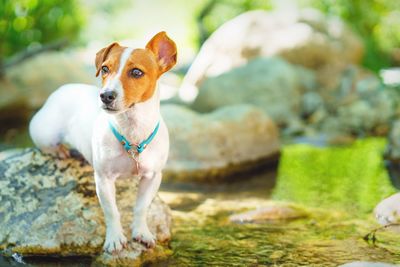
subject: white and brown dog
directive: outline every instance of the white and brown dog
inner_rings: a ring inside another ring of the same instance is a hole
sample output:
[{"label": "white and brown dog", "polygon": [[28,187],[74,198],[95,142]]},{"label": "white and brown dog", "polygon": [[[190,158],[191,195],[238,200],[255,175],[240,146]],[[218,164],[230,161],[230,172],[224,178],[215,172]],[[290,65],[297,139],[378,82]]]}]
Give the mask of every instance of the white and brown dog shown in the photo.
[{"label": "white and brown dog", "polygon": [[162,74],[172,68],[176,63],[177,52],[175,43],[164,32],[160,32],[149,41],[145,49],[134,49],[121,46],[117,43],[113,43],[99,51],[96,55],[95,63],[97,70],[96,77],[101,73],[103,89],[93,86],[81,84],[70,84],[62,86],[50,96],[45,104],[33,118],[29,127],[30,135],[36,146],[45,152],[60,155],[65,155],[64,143],[78,150],[93,167],[97,193],[104,215],[107,228],[104,249],[107,253],[122,250],[127,241],[122,228],[115,195],[115,182],[116,178],[139,175],[140,179],[132,227],[132,238],[150,247],[155,246],[155,237],[148,228],[146,218],[147,211],[159,188],[162,176],[161,172],[167,161],[169,146],[168,130],[160,114],[160,102],[157,81]]}]

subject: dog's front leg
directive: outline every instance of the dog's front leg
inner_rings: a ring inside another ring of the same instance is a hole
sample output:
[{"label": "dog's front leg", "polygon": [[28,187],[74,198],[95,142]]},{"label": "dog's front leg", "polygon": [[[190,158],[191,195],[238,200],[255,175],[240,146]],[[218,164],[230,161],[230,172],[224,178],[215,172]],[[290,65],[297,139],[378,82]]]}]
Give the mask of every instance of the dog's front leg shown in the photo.
[{"label": "dog's front leg", "polygon": [[127,240],[123,233],[123,230],[120,221],[120,215],[116,204],[115,189],[115,180],[104,177],[102,177],[95,172],[96,191],[103,211],[106,224],[106,235],[105,242],[103,248],[105,251],[111,253],[119,251],[126,245]]},{"label": "dog's front leg", "polygon": [[141,178],[138,188],[137,198],[134,210],[134,218],[132,226],[132,238],[135,240],[144,244],[148,247],[154,247],[156,242],[156,238],[150,231],[147,224],[147,212],[150,205],[152,201],[156,195],[160,185],[162,176],[161,172],[149,172],[144,174]]}]

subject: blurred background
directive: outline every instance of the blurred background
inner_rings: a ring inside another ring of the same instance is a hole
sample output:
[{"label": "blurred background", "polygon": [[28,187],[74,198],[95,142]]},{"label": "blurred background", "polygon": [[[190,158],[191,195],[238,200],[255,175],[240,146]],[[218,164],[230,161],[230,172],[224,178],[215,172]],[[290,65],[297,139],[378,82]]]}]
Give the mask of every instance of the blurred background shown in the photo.
[{"label": "blurred background", "polygon": [[[163,78],[166,88],[162,91],[164,99],[172,98],[176,101],[193,102],[199,88],[205,78],[219,75],[258,57],[278,56],[289,62],[312,70],[307,90],[313,92],[302,92],[293,103],[307,102],[298,111],[301,121],[294,122],[283,130],[296,131],[297,124],[316,124],[315,117],[331,115],[336,113],[356,113],[366,101],[339,111],[338,102],[330,103],[326,92],[342,94],[340,101],[344,101],[346,90],[359,86],[367,87],[384,85],[395,86],[400,80],[397,68],[400,63],[400,29],[399,2],[390,0],[372,1],[328,1],[296,0],[275,1],[271,0],[193,1],[189,4],[179,0],[167,1],[133,1],[129,0],[111,1],[80,1],[76,0],[58,1],[21,0],[21,1],[1,1],[0,81],[0,150],[12,146],[26,146],[31,144],[23,129],[32,113],[40,107],[50,92],[62,84],[70,82],[95,83],[93,60],[95,52],[116,39],[126,45],[143,45],[156,31],[165,30],[176,42],[179,49],[179,62],[173,72]],[[385,111],[379,115],[373,114],[373,122],[362,122],[360,118],[353,118],[356,125],[348,125],[350,134],[386,134],[389,119],[396,111]],[[202,95],[194,107],[200,111],[211,110],[217,106],[207,107]],[[316,111],[318,104],[336,106],[334,111],[326,105],[322,113]],[[235,19],[240,14],[256,9],[263,10],[265,14],[248,13]],[[363,82],[367,76],[375,81]],[[350,114],[348,120],[347,124],[352,124]],[[203,51],[198,54],[204,43]],[[204,98],[212,98],[206,94]]]},{"label": "blurred background", "polygon": [[[27,129],[28,121],[56,88],[65,83],[79,83],[100,84],[95,78],[94,57],[97,51],[115,40],[132,47],[143,47],[154,34],[164,29],[178,45],[178,65],[161,78],[162,112],[168,126],[172,145],[160,196],[171,208],[176,223],[171,247],[173,251],[172,264],[183,266],[217,263],[222,265],[240,260],[247,266],[254,264],[307,264],[318,266],[332,266],[358,260],[371,260],[393,263],[400,263],[400,245],[392,236],[382,240],[381,246],[371,248],[360,238],[376,224],[371,212],[377,203],[400,189],[400,0],[232,0],[185,1],[181,0],[63,0],[6,0],[0,2],[0,149],[5,155],[14,149],[32,146]],[[288,201],[291,206],[277,204],[273,201]],[[250,209],[256,210],[248,215],[239,213]]]}]

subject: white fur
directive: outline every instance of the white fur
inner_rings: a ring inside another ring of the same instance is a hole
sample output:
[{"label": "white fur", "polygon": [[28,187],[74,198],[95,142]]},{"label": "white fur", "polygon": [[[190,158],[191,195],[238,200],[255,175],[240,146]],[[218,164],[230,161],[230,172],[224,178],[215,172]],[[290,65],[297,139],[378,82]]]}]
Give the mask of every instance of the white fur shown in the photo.
[{"label": "white fur", "polygon": [[134,49],[132,48],[125,48],[122,54],[121,55],[119,68],[116,74],[112,77],[107,80],[102,90],[103,93],[107,91],[114,91],[117,93],[117,97],[113,104],[112,108],[117,110],[121,110],[123,109],[123,105],[124,93],[122,85],[120,79],[122,72],[131,54]]},{"label": "white fur", "polygon": [[[139,175],[140,179],[132,227],[132,237],[149,246],[155,246],[155,238],[148,228],[146,218],[148,209],[158,190],[161,180],[161,172],[167,160],[169,147],[169,138],[167,128],[160,114],[160,104],[158,88],[150,99],[119,113],[109,114],[99,107],[99,97],[100,91],[98,87],[82,84],[69,84],[61,87],[50,96],[40,111],[33,117],[29,128],[31,137],[37,147],[46,152],[57,153],[59,144],[65,143],[79,150],[82,154],[94,168],[97,195],[103,210],[107,227],[104,249],[109,252],[118,251],[125,245],[126,239],[120,221],[120,217],[115,199],[115,188],[114,183],[117,178],[130,177],[136,174],[136,165],[109,129],[109,120],[112,120],[120,132],[132,142],[139,143],[148,137],[154,129],[158,121],[160,121],[159,131],[152,141],[139,156]],[[125,50],[121,56],[120,63],[119,75],[132,50]],[[114,81],[105,85],[103,90],[112,86],[116,89],[121,86],[119,81]],[[114,78],[119,80],[119,76]]]},{"label": "white fur", "polygon": [[50,95],[43,107],[38,111],[32,119],[29,126],[30,135],[36,146],[47,152],[56,153],[58,149],[58,145],[62,143],[67,144],[79,150],[84,157],[91,163],[92,161],[92,148],[91,144],[93,124],[100,111],[97,100],[99,92],[98,87],[82,84],[68,84],[61,87]]}]

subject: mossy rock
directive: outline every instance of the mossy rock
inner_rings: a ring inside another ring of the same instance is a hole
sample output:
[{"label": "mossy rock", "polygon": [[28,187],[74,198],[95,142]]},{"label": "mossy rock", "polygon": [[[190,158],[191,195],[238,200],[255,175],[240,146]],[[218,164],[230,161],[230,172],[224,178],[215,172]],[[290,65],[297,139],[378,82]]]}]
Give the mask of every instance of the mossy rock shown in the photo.
[{"label": "mossy rock", "polygon": [[391,184],[383,160],[383,154],[387,140],[381,138],[358,139],[353,145],[342,147],[317,147],[304,144],[288,145],[283,149],[278,172],[277,185],[274,192],[274,199],[292,201],[314,207],[336,208],[359,214],[369,214],[380,201],[394,193],[395,189]]},{"label": "mossy rock", "polygon": [[[0,157],[0,248],[6,256],[16,253],[26,256],[90,256],[96,262],[106,265],[139,265],[145,262],[165,259],[171,252],[165,247],[170,238],[171,217],[169,208],[157,197],[151,205],[147,219],[151,231],[156,234],[159,244],[155,249],[148,250],[143,246],[131,241],[127,250],[115,256],[102,254],[102,246],[105,235],[105,227],[103,219],[103,214],[96,195],[92,168],[74,159],[61,160],[45,155],[35,149],[28,149],[20,151],[3,152]],[[128,179],[119,179],[117,183],[117,201],[125,234],[130,237],[130,224],[132,220],[133,207],[136,197],[136,181]]]}]

